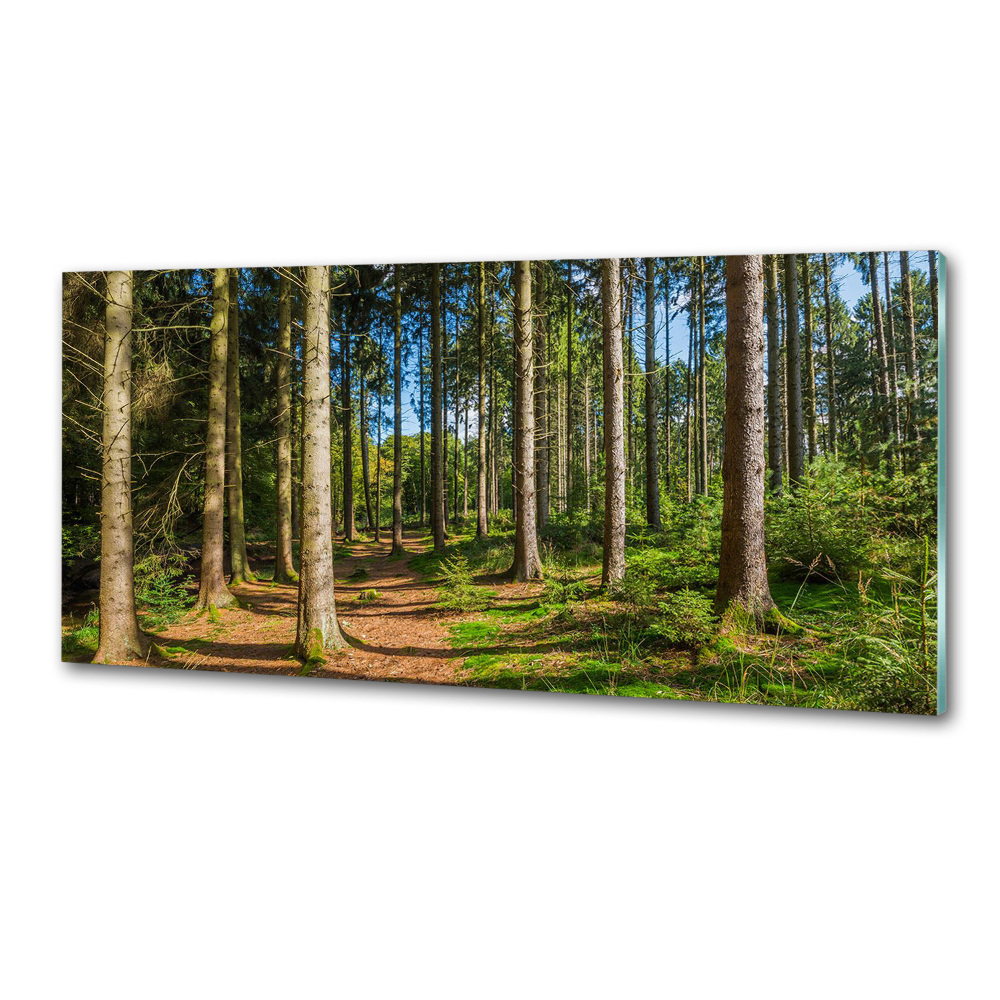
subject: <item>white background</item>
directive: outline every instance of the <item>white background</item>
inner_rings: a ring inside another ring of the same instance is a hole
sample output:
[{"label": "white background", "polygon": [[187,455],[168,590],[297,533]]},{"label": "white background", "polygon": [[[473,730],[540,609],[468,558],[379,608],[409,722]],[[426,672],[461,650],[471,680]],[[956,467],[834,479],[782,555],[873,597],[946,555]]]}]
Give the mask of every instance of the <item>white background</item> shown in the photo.
[{"label": "white background", "polygon": [[[996,534],[982,523],[996,505],[996,96],[991,8],[968,3],[710,4],[556,3],[174,3],[19,5],[5,12],[2,314],[6,361],[3,638],[0,986],[10,998],[539,997],[981,997],[995,987],[997,687]],[[951,712],[941,720],[85,667],[58,664],[59,404],[59,271],[88,268],[875,249],[939,249],[949,255]]]}]

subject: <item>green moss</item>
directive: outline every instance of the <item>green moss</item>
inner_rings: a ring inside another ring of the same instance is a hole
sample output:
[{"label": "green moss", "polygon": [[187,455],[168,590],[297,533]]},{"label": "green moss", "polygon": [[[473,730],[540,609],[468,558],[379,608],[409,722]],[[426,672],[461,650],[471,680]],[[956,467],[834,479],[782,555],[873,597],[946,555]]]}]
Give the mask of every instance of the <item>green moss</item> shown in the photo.
[{"label": "green moss", "polygon": [[492,645],[498,638],[500,634],[499,626],[486,622],[462,622],[449,626],[449,641],[454,648],[459,648]]},{"label": "green moss", "polygon": [[305,645],[306,654],[304,663],[298,674],[305,676],[326,663],[326,657],[322,629],[313,629],[307,635]]}]

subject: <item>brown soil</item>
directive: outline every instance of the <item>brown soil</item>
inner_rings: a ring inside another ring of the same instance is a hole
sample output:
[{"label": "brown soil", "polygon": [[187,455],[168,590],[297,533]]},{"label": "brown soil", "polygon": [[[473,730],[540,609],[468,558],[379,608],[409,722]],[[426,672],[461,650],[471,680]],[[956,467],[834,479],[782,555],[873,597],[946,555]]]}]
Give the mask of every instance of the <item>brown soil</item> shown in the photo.
[{"label": "brown soil", "polygon": [[[349,645],[345,650],[331,652],[325,666],[312,670],[311,676],[449,684],[460,683],[456,653],[448,642],[448,626],[464,619],[475,619],[481,616],[440,610],[434,606],[439,599],[438,588],[422,580],[408,565],[410,558],[429,549],[428,538],[408,533],[404,542],[407,553],[402,559],[389,559],[390,540],[353,542],[352,555],[335,561],[337,614]],[[155,641],[162,647],[183,647],[185,651],[157,665],[234,672],[299,674],[303,664],[294,657],[297,586],[259,582],[240,585],[233,590],[247,607],[219,609],[217,622],[206,614],[192,615],[156,634]],[[374,589],[378,596],[374,601],[358,601],[358,594]],[[368,574],[361,580],[350,579],[362,564]],[[510,599],[523,594],[524,587],[510,586]]]}]

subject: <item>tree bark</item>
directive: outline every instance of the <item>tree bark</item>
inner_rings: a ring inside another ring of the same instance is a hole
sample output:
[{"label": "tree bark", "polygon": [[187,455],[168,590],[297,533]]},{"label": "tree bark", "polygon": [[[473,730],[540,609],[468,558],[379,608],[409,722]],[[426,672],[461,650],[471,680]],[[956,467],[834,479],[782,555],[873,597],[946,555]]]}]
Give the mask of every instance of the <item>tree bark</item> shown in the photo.
[{"label": "tree bark", "polygon": [[104,363],[102,449],[100,592],[99,601],[99,645],[93,662],[116,664],[144,658],[148,649],[148,641],[139,628],[135,610],[133,567],[133,521],[131,501],[131,351],[133,294],[131,270],[108,272],[105,308],[105,352]]},{"label": "tree bark", "polygon": [[401,400],[402,378],[401,319],[402,312],[401,301],[401,265],[397,263],[394,267],[394,290],[393,307],[394,315],[393,400],[393,514],[391,555],[397,556],[403,554],[402,499],[402,409]]},{"label": "tree bark", "polygon": [[547,350],[548,328],[546,276],[547,262],[536,262],[535,269],[536,280],[537,322],[535,329],[535,355],[537,359],[535,366],[534,405],[536,440],[536,482],[537,522],[539,527],[544,527],[548,521],[549,505],[549,453],[547,404],[548,392],[547,387],[549,358]]},{"label": "tree bark", "polygon": [[277,496],[276,525],[276,551],[274,581],[278,583],[289,583],[297,581],[298,577],[294,567],[292,540],[291,511],[292,507],[291,440],[291,283],[283,268],[279,274],[278,301],[278,337],[276,362],[277,434],[276,490]]},{"label": "tree bark", "polygon": [[298,603],[297,654],[309,665],[318,665],[326,660],[326,651],[345,646],[336,615],[334,589],[331,510],[330,411],[331,386],[330,377],[329,267],[306,267],[306,298],[304,340],[304,397],[305,417],[301,562]]},{"label": "tree bark", "polygon": [[477,430],[477,537],[485,537],[488,533],[487,496],[486,478],[487,458],[486,394],[485,349],[485,262],[480,261],[478,271],[477,302],[478,337],[478,363],[477,406],[478,425]]},{"label": "tree bark", "polygon": [[939,334],[939,313],[937,256],[936,251],[930,250],[928,254],[929,286],[931,300],[932,316],[932,328],[935,341],[937,341]]},{"label": "tree bark", "polygon": [[655,259],[646,257],[645,263],[645,437],[646,518],[648,527],[658,531],[661,523],[659,504],[659,467],[657,429],[656,358],[655,351]]},{"label": "tree bark", "polygon": [[515,423],[515,442],[513,468],[516,474],[516,486],[514,560],[510,573],[514,580],[521,582],[541,578],[542,568],[538,550],[534,472],[533,350],[531,285],[531,261],[516,261],[514,265]]},{"label": "tree bark", "polygon": [[419,527],[423,529],[427,515],[427,503],[425,445],[425,393],[424,389],[425,379],[423,342],[424,328],[422,323],[418,335],[419,420],[420,438],[420,513]]},{"label": "tree bark", "polygon": [[706,334],[705,257],[700,255],[699,260],[699,398],[699,416],[700,468],[701,492],[708,497],[709,487],[707,397],[707,365]]},{"label": "tree bark", "polygon": [[835,361],[830,290],[830,268],[828,254],[823,253],[823,262],[826,358],[828,426],[828,446],[835,460],[838,455],[837,402],[836,385],[836,368]]},{"label": "tree bark", "polygon": [[804,473],[803,410],[802,398],[800,346],[798,312],[799,297],[797,259],[797,254],[785,254],[786,349],[787,353],[788,463],[789,481],[793,488],[801,483]]},{"label": "tree bark", "polygon": [[239,346],[238,270],[230,269],[229,274],[228,319],[227,380],[226,413],[227,457],[226,463],[228,514],[231,568],[230,586],[235,586],[246,581],[253,581],[255,577],[249,566],[245,537],[242,468],[241,407],[240,397]]},{"label": "tree bark", "polygon": [[883,257],[886,305],[884,319],[884,340],[886,349],[890,403],[889,409],[891,425],[895,442],[899,443],[903,440],[899,401],[899,367],[895,336],[891,283],[889,252],[883,251]]},{"label": "tree bark", "polygon": [[444,548],[445,541],[444,528],[444,442],[442,428],[442,345],[440,268],[438,264],[432,264],[431,306],[431,520],[434,549],[439,550]]},{"label": "tree bark", "polygon": [[665,484],[669,496],[673,486],[671,468],[672,448],[671,377],[670,311],[669,264],[669,258],[664,258],[664,291],[665,313],[665,354],[664,377],[664,406]]},{"label": "tree bark", "polygon": [[901,250],[900,255],[901,284],[903,315],[907,338],[909,387],[907,392],[908,408],[908,421],[910,437],[919,443],[921,439],[918,410],[920,399],[920,375],[911,279],[909,264],[909,253]]},{"label": "tree bark", "polygon": [[808,456],[810,461],[814,460],[817,454],[816,395],[812,313],[811,276],[808,254],[802,254],[803,303],[804,323],[803,335],[806,373],[806,382],[804,396]]},{"label": "tree bark", "polygon": [[343,489],[344,525],[345,541],[354,542],[356,531],[353,480],[353,441],[351,387],[351,352],[350,321],[345,312],[341,345],[341,392]]},{"label": "tree bark", "polygon": [[736,607],[760,629],[776,608],[768,588],[764,528],[764,404],[763,268],[761,255],[728,256],[726,260],[726,303],[727,313],[726,358],[725,443],[723,468],[724,494],[719,574],[715,602],[716,612],[727,613]]},{"label": "tree bark", "polygon": [[768,372],[767,376],[768,434],[768,463],[771,489],[778,495],[782,493],[783,445],[782,414],[783,410],[780,381],[780,310],[778,294],[777,260],[775,255],[767,255],[763,261],[766,279],[767,345]]},{"label": "tree bark", "polygon": [[605,517],[603,546],[602,587],[623,578],[625,571],[625,531],[626,523],[625,494],[625,456],[623,398],[623,343],[621,319],[620,259],[603,259],[602,264],[602,317],[605,471]]},{"label": "tree bark", "polygon": [[573,509],[573,370],[573,316],[574,294],[572,280],[572,261],[567,261],[567,366],[565,422],[565,510],[571,513]]},{"label": "tree bark", "polygon": [[370,474],[369,439],[369,424],[367,398],[366,371],[366,346],[364,341],[359,341],[358,367],[359,371],[359,442],[360,446],[363,489],[365,505],[366,530],[371,530],[374,525],[371,496]]},{"label": "tree bark", "polygon": [[892,449],[893,443],[891,424],[890,387],[888,369],[888,361],[879,294],[878,281],[877,254],[870,252],[868,256],[872,302],[874,337],[878,368],[878,378],[877,383],[880,400],[879,411],[886,442]]},{"label": "tree bark", "polygon": [[226,452],[226,417],[229,291],[228,270],[218,267],[213,274],[213,312],[211,320],[209,374],[209,393],[207,413],[206,452],[200,591],[197,608],[224,607],[234,603],[235,597],[226,587],[224,572],[223,532]]}]

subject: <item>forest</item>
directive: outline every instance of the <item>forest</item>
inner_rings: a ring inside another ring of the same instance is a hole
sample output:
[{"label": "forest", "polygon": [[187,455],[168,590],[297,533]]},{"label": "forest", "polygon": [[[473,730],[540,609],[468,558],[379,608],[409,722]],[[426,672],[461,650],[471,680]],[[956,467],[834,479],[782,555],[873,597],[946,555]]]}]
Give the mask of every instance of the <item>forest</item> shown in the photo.
[{"label": "forest", "polygon": [[878,252],[85,272],[63,274],[62,651],[67,661],[921,714],[938,712],[938,372],[944,259],[934,251]]}]

